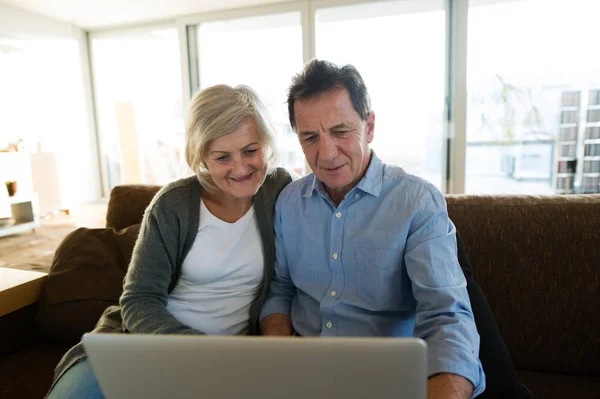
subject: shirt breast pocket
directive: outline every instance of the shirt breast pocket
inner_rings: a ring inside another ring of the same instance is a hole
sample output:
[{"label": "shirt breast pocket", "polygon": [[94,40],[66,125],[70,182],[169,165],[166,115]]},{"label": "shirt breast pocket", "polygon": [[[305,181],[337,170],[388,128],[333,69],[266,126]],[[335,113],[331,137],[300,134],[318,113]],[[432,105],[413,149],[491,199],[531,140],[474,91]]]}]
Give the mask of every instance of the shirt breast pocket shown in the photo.
[{"label": "shirt breast pocket", "polygon": [[287,249],[286,258],[290,275],[292,280],[296,287],[306,292],[314,293],[318,297],[324,295],[330,283],[331,277],[328,265],[324,260],[328,260],[327,251],[328,246],[325,237],[329,236],[327,224],[323,223],[313,223],[309,222],[297,227],[295,231],[291,232],[285,237],[289,243]]},{"label": "shirt breast pocket", "polygon": [[386,250],[366,248],[356,248],[356,273],[357,295],[368,305],[368,309],[376,311],[394,311],[401,310],[402,294],[402,284],[403,276],[400,259],[401,255],[398,250]]}]

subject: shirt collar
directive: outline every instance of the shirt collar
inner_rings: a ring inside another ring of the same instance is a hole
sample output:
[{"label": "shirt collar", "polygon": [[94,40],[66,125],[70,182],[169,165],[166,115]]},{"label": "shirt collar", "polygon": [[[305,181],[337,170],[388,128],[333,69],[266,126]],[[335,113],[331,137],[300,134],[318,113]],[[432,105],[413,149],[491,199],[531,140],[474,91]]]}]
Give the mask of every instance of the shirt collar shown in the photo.
[{"label": "shirt collar", "polygon": [[362,179],[359,182],[356,187],[361,190],[365,192],[374,196],[378,197],[382,189],[384,168],[384,165],[380,158],[377,156],[373,150],[371,150],[371,160],[366,172]]},{"label": "shirt collar", "polygon": [[[377,197],[380,193],[382,188],[384,167],[383,163],[373,150],[371,150],[371,159],[365,175],[363,177],[355,187],[355,188]],[[302,197],[309,197],[313,195],[315,191],[327,198],[328,196],[324,185],[313,172],[312,178],[312,182],[306,185],[302,193]]]}]

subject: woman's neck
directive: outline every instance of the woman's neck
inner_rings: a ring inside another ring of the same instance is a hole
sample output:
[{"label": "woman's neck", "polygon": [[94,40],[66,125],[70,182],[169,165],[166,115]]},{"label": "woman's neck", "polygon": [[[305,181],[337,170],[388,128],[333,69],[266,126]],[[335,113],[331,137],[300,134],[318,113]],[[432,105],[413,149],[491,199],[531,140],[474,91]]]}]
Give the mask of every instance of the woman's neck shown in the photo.
[{"label": "woman's neck", "polygon": [[221,193],[211,193],[203,191],[202,196],[202,200],[209,211],[217,218],[229,223],[234,223],[245,215],[251,207],[253,202],[253,198],[227,198]]}]

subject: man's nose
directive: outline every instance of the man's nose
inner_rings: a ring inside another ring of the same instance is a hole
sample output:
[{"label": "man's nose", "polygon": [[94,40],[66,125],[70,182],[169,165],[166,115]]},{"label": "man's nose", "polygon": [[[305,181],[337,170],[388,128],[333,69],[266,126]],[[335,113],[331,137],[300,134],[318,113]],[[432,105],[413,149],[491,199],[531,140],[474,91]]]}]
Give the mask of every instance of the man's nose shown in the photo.
[{"label": "man's nose", "polygon": [[328,133],[320,134],[319,147],[319,157],[323,160],[331,161],[337,156],[338,152],[337,146],[334,139]]}]

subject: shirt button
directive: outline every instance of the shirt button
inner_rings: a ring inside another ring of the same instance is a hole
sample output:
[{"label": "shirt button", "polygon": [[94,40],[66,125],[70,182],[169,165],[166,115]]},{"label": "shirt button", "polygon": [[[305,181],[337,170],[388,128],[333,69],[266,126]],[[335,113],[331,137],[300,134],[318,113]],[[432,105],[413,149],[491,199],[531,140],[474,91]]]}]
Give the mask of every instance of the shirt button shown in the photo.
[{"label": "shirt button", "polygon": [[335,216],[337,217],[335,218],[339,218],[337,219],[341,218],[342,215],[341,212],[337,212]]},{"label": "shirt button", "polygon": [[338,293],[334,290],[330,292],[330,295],[333,297],[335,297],[337,294]]},{"label": "shirt button", "polygon": [[330,321],[329,320],[326,324],[327,329],[328,328],[332,328],[333,326],[332,322]]},{"label": "shirt button", "polygon": [[356,193],[355,196],[355,198],[359,198],[360,196],[360,194]]},{"label": "shirt button", "polygon": [[337,253],[333,253],[332,258],[337,260],[338,258],[338,253],[336,252]]}]

